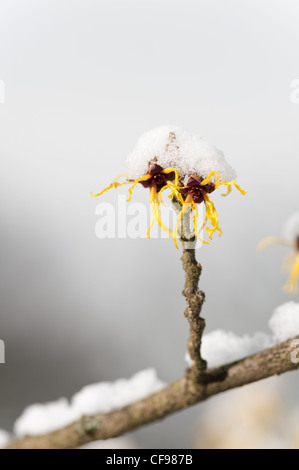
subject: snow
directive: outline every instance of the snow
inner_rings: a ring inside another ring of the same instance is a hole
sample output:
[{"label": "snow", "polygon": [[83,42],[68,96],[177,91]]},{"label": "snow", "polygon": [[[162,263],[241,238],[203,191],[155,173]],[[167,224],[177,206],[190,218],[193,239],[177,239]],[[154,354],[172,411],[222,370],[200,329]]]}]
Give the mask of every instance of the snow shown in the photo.
[{"label": "snow", "polygon": [[127,175],[128,179],[135,180],[148,172],[148,164],[155,159],[156,163],[165,168],[172,167],[178,170],[185,183],[189,175],[194,173],[205,178],[211,171],[219,171],[220,181],[228,181],[236,179],[236,173],[227,162],[223,152],[197,135],[193,135],[185,130],[175,126],[160,126],[143,134],[139,139],[135,147],[127,158]]},{"label": "snow", "polygon": [[[201,352],[203,358],[207,360],[209,367],[215,367],[241,359],[246,356],[250,355],[284,341],[294,336],[299,335],[299,304],[294,302],[288,302],[276,308],[269,321],[269,327],[272,334],[268,334],[261,332],[257,332],[251,336],[247,335],[239,336],[232,332],[228,332],[222,329],[218,329],[203,335]],[[191,365],[190,356],[186,354],[185,359],[189,366]]]},{"label": "snow", "polygon": [[209,359],[209,366],[215,367],[225,363],[229,363],[241,358],[255,353],[260,350],[271,346],[271,342],[267,334],[259,332],[256,333],[252,336],[248,335],[239,336],[233,333],[218,329],[204,336],[202,344],[202,356]]},{"label": "snow", "polygon": [[276,308],[269,322],[270,329],[273,333],[273,339],[275,343],[282,342],[294,336],[299,334],[299,304],[294,302],[295,301],[290,301]]},{"label": "snow", "polygon": [[75,394],[71,401],[72,406],[77,412],[79,417],[83,414],[104,413],[120,408],[160,390],[165,386],[158,378],[154,369],[148,369],[135,374],[130,380],[120,379],[114,382],[104,382],[87,386],[82,389],[79,393]]},{"label": "snow", "polygon": [[283,232],[285,238],[290,241],[294,241],[299,235],[299,212],[295,212],[297,213],[292,214],[286,221],[284,225]]},{"label": "snow", "polygon": [[26,408],[21,415],[16,421],[14,427],[14,432],[16,436],[20,437],[27,434],[36,435],[47,433],[65,426],[80,418],[83,414],[104,413],[120,408],[145,397],[162,389],[166,385],[159,380],[154,369],[150,368],[139,372],[129,379],[120,379],[114,382],[104,382],[87,386],[73,396],[70,402],[65,398],[61,398],[57,401],[41,404],[34,404]]},{"label": "snow", "polygon": [[72,408],[66,398],[60,398],[58,401],[41,404],[34,404],[27,407],[16,421],[14,425],[14,434],[19,437],[21,437],[27,434],[34,435],[42,434],[56,430],[69,424],[77,418],[76,410]]},{"label": "snow", "polygon": [[[32,405],[26,408],[22,414],[16,421],[14,427],[14,432],[17,437],[21,437],[27,434],[37,435],[53,431],[69,424],[85,414],[104,413],[120,408],[145,397],[164,388],[165,384],[159,380],[154,369],[150,368],[139,372],[129,379],[120,379],[114,382],[103,382],[87,386],[73,396],[69,402],[65,397],[50,403]],[[251,336],[247,334],[242,336],[219,329],[204,335],[202,342],[202,356],[208,360],[209,367],[216,367],[228,362],[232,362],[246,356],[279,343],[299,334],[299,304],[294,302],[288,302],[276,308],[269,322],[270,333],[257,332]],[[10,439],[9,433],[0,430],[0,447],[6,445]],[[186,354],[186,360],[190,363],[190,358]]]},{"label": "snow", "polygon": [[0,429],[0,448],[4,448],[8,444],[11,439],[11,436],[5,431]]}]

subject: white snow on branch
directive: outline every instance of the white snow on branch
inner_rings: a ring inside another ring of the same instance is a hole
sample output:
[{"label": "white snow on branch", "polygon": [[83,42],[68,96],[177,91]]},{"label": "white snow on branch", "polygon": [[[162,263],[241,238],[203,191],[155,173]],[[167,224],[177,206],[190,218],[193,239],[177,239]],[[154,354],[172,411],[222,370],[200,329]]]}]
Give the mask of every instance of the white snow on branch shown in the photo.
[{"label": "white snow on branch", "polygon": [[143,398],[164,388],[165,384],[159,380],[154,369],[146,369],[136,374],[129,379],[120,379],[114,382],[104,382],[87,386],[73,396],[69,403],[68,399],[62,398],[54,402],[32,405],[26,408],[22,414],[16,421],[14,427],[14,432],[16,436],[21,437],[27,434],[34,435],[42,434],[53,431],[69,424],[75,420],[79,419],[83,414],[102,413],[106,413],[127,405],[135,401]]},{"label": "white snow on branch", "polygon": [[209,366],[213,367],[228,362],[232,362],[243,357],[253,354],[258,351],[267,348],[271,346],[271,341],[267,334],[259,332],[255,333],[253,336],[247,335],[239,336],[233,333],[218,329],[204,336],[202,344],[202,356],[208,359]]},{"label": "white snow on branch", "polygon": [[299,304],[294,302],[295,301],[290,301],[276,308],[269,322],[269,326],[272,332],[272,337],[274,344],[284,341],[294,336],[299,334]]},{"label": "white snow on branch", "polygon": [[37,435],[53,431],[69,424],[73,421],[77,419],[77,414],[75,409],[70,404],[66,398],[60,398],[58,401],[41,404],[34,404],[27,407],[16,421],[14,425],[14,434],[19,437],[25,436],[26,434]]},{"label": "white snow on branch", "polygon": [[236,179],[236,174],[232,167],[228,164],[222,151],[221,151],[198,135],[193,135],[185,130],[175,126],[160,126],[145,133],[139,139],[135,147],[127,158],[127,175],[129,179],[135,180],[148,172],[148,162],[155,162],[164,168],[173,167],[180,171],[180,176],[185,179],[193,173],[205,178],[210,172],[215,171],[219,172],[221,181],[228,181]]},{"label": "white snow on branch", "polygon": [[[32,405],[26,408],[22,414],[15,422],[14,432],[17,437],[21,437],[27,434],[37,435],[53,431],[69,424],[85,414],[104,413],[120,408],[145,397],[162,389],[166,385],[158,379],[155,369],[147,369],[136,374],[129,379],[120,379],[114,382],[104,382],[87,386],[73,396],[70,401],[64,398],[49,403]],[[269,322],[271,334],[259,332],[252,336],[248,335],[239,336],[233,333],[222,330],[216,330],[203,336],[202,345],[202,356],[208,360],[209,367],[216,367],[227,362],[231,362],[288,339],[299,334],[299,303],[289,302],[277,307]],[[4,447],[10,440],[10,434],[0,430],[0,447]]]},{"label": "white snow on branch", "polygon": [[71,404],[80,417],[82,414],[105,413],[120,408],[160,390],[165,386],[158,378],[154,369],[147,369],[136,374],[130,379],[120,379],[114,382],[104,382],[84,387],[81,391],[74,395],[71,401]]},{"label": "white snow on branch", "polygon": [[[288,302],[276,308],[272,316],[269,321],[269,327],[272,334],[267,334],[262,332],[258,332],[251,336],[247,335],[239,336],[234,333],[219,329],[206,334],[203,336],[201,349],[202,357],[208,361],[208,367],[217,367],[221,365],[241,359],[246,356],[250,355],[284,341],[294,336],[299,335],[299,304],[292,302]],[[185,359],[189,366],[191,365],[190,356],[186,354]]]}]

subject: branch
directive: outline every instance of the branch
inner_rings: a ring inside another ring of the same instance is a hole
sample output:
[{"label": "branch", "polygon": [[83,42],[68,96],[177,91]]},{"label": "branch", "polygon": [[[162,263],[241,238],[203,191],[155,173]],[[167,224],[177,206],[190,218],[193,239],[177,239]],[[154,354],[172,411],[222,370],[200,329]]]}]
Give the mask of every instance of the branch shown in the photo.
[{"label": "branch", "polygon": [[88,442],[116,437],[141,426],[161,419],[175,412],[205,400],[222,392],[261,380],[268,377],[278,375],[299,368],[299,363],[292,362],[291,355],[295,351],[291,341],[299,338],[298,336],[271,348],[234,363],[228,364],[221,367],[203,372],[199,383],[190,380],[185,376],[181,378],[164,389],[150,396],[123,408],[106,414],[98,414],[90,416],[84,416],[79,420],[64,428],[48,434],[39,436],[28,436],[23,439],[13,442],[6,448],[13,449],[65,449],[76,448]]},{"label": "branch", "polygon": [[[190,211],[186,211],[181,219],[180,230],[180,237],[183,248],[182,262],[185,273],[185,284],[183,292],[187,303],[185,314],[190,326],[190,335],[188,341],[188,350],[191,360],[191,367],[186,371],[186,375],[159,392],[118,410],[109,413],[84,416],[72,424],[60,430],[39,436],[29,436],[11,443],[7,449],[69,449],[79,447],[88,442],[116,437],[146,424],[154,422],[182,409],[186,408],[227,390],[239,387],[271,376],[276,375],[299,368],[299,363],[292,362],[291,355],[294,351],[291,340],[234,363],[231,363],[215,369],[206,370],[206,361],[202,359],[200,351],[202,335],[205,325],[205,321],[200,315],[205,296],[198,288],[198,284],[201,272],[201,265],[196,261],[195,252],[195,236],[190,231]],[[176,211],[180,213],[182,206],[174,203]]]},{"label": "branch", "polygon": [[[201,356],[201,341],[205,325],[205,321],[200,315],[205,298],[205,294],[198,289],[198,285],[202,269],[201,265],[197,261],[195,256],[196,240],[195,234],[190,229],[191,210],[189,209],[183,213],[179,229],[180,233],[180,239],[183,249],[183,253],[181,258],[184,271],[185,271],[185,284],[183,294],[186,299],[187,307],[184,314],[189,323],[190,333],[188,341],[188,351],[191,362],[191,367],[186,372],[186,377],[192,381],[199,382],[202,372],[206,369],[207,365],[206,361]],[[182,209],[182,205],[175,196],[173,199],[173,206],[179,218]]]},{"label": "branch", "polygon": [[188,351],[191,361],[191,368],[186,371],[186,376],[195,381],[200,380],[200,376],[207,366],[206,361],[202,359],[200,349],[201,351],[201,341],[205,325],[205,320],[200,316],[205,297],[204,293],[198,289],[198,284],[202,269],[200,264],[196,260],[194,248],[186,248],[183,243],[183,249],[182,262],[185,273],[185,284],[183,294],[186,297],[187,307],[184,314],[189,323],[190,331],[188,342]]}]

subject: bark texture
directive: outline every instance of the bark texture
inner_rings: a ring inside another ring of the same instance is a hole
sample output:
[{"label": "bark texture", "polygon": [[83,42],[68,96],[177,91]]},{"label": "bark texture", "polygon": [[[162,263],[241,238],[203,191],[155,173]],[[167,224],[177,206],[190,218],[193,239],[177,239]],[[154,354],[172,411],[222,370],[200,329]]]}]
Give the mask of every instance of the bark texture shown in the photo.
[{"label": "bark texture", "polygon": [[105,414],[98,414],[91,416],[84,416],[76,422],[60,430],[41,436],[29,436],[17,441],[12,442],[7,448],[12,449],[65,449],[76,448],[90,441],[105,439],[116,437],[141,426],[161,419],[173,413],[196,404],[222,392],[261,380],[268,377],[282,374],[299,368],[299,363],[291,360],[291,356],[294,352],[293,339],[299,339],[298,335],[297,337],[280,344],[274,347],[234,363],[225,365],[221,367],[203,372],[200,382],[195,382],[184,376],[164,389],[144,399],[118,410]]}]

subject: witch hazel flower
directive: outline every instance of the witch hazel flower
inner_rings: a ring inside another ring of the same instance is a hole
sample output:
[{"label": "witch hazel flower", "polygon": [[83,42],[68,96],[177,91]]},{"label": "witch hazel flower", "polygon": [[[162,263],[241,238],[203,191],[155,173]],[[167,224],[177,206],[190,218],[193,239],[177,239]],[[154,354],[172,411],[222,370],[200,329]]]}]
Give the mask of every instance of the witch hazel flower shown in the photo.
[{"label": "witch hazel flower", "polygon": [[[176,226],[174,232],[174,241],[177,248],[177,234],[179,227],[180,221],[186,211],[189,210],[193,213],[194,231],[195,234],[200,241],[205,244],[209,244],[215,231],[218,231],[220,236],[222,235],[222,231],[219,226],[218,215],[213,202],[209,195],[211,193],[220,186],[225,185],[229,188],[226,194],[222,194],[222,196],[227,196],[231,191],[233,185],[244,195],[246,194],[235,181],[220,181],[220,175],[218,171],[213,171],[205,178],[204,178],[196,173],[189,177],[186,185],[180,188],[180,192],[182,196],[178,201],[182,203],[182,208],[178,216]],[[205,220],[201,228],[198,230],[199,216],[197,205],[203,202],[205,205],[206,213]],[[200,233],[205,227],[208,234],[209,241],[205,241],[200,237]],[[212,224],[212,229],[207,226],[208,220]]]},{"label": "witch hazel flower", "polygon": [[289,273],[289,278],[287,283],[284,287],[284,291],[288,293],[296,294],[298,291],[299,263],[299,213],[295,213],[288,218],[284,226],[283,231],[283,237],[269,236],[262,240],[258,246],[258,250],[261,251],[270,245],[276,244],[288,247],[293,249],[285,256],[283,263],[283,270]]},{"label": "witch hazel flower", "polygon": [[[132,193],[137,184],[141,184],[145,188],[149,189],[150,195],[150,202],[152,209],[152,219],[147,231],[147,238],[155,220],[163,230],[173,237],[177,248],[177,236],[183,215],[189,211],[193,214],[194,233],[201,241],[200,232],[205,228],[210,240],[215,230],[222,234],[218,221],[218,216],[210,194],[220,186],[224,185],[228,187],[227,196],[234,185],[242,194],[246,194],[235,181],[236,174],[225,158],[223,153],[215,147],[204,140],[200,136],[191,134],[185,130],[175,126],[162,126],[145,133],[139,139],[134,149],[127,157],[127,173],[119,175],[109,186],[94,196],[99,196],[111,189],[127,184],[131,184],[128,201],[131,199]],[[164,225],[161,219],[160,208],[162,202],[162,194],[166,189],[170,190],[169,199],[180,204],[176,226],[173,231]],[[199,228],[199,217],[197,205],[204,203],[206,211],[206,216],[203,226]],[[118,182],[122,177],[126,177],[126,181]],[[206,226],[209,221],[212,228]]]}]

